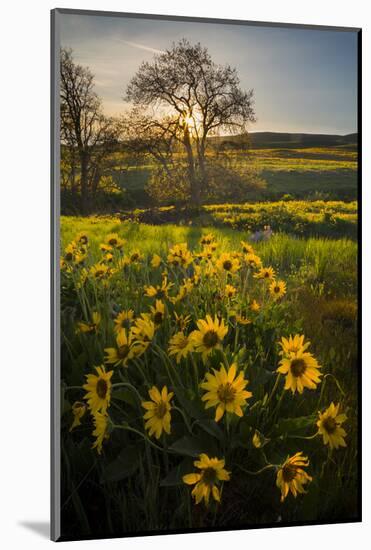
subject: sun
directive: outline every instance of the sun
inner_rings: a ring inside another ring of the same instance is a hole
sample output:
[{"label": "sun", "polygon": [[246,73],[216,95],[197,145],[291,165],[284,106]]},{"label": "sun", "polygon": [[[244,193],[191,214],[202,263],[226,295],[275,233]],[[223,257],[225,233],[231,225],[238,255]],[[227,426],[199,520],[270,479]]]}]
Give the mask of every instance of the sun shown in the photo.
[{"label": "sun", "polygon": [[180,116],[179,123],[182,128],[187,128],[189,133],[191,137],[199,136],[202,132],[203,125],[202,122],[202,113],[197,111],[195,108],[191,111],[186,111]]}]

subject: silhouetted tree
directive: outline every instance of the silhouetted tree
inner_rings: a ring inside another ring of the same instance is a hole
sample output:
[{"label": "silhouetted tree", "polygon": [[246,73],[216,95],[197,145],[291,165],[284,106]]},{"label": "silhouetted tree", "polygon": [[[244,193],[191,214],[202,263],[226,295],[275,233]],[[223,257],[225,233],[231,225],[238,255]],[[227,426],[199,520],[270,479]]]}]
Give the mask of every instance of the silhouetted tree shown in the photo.
[{"label": "silhouetted tree", "polygon": [[[81,195],[81,209],[84,214],[89,212],[94,197],[104,172],[104,162],[116,144],[121,131],[120,124],[113,118],[106,117],[103,113],[100,99],[94,90],[94,76],[88,68],[75,63],[71,49],[62,49],[60,58],[61,140],[62,144],[67,150],[66,158],[69,159],[71,188],[75,193],[78,185]],[[77,176],[76,169],[77,162],[79,166],[79,172]]]},{"label": "silhouetted tree", "polygon": [[[220,177],[224,178],[226,186],[230,184],[230,168],[224,166],[224,171],[216,168],[216,162],[222,160],[221,156],[212,155],[209,159],[208,152],[214,147],[209,137],[224,132],[232,134],[242,134],[246,132],[248,123],[256,121],[253,106],[253,90],[242,91],[236,69],[228,65],[224,66],[217,65],[212,59],[207,49],[198,44],[193,45],[184,39],[165,52],[155,55],[153,61],[142,63],[137,72],[128,85],[125,99],[134,106],[127,120],[127,132],[138,149],[151,154],[158,162],[158,169],[154,174],[151,182],[153,195],[160,197],[168,191],[174,196],[178,194],[191,201],[192,205],[199,206],[203,199],[212,195],[220,184]],[[178,151],[183,151],[183,160],[174,161]],[[245,187],[253,184],[251,178],[245,178]]]}]

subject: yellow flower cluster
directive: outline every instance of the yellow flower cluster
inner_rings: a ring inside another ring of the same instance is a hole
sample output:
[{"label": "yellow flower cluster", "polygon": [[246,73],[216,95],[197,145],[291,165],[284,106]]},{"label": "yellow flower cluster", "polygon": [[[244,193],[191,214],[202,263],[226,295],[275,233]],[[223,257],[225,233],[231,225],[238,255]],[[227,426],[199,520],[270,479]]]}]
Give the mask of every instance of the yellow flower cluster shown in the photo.
[{"label": "yellow flower cluster", "polygon": [[[116,233],[110,233],[98,247],[101,257],[97,259],[87,234],[80,233],[64,248],[61,258],[63,276],[73,289],[81,303],[80,314],[74,325],[76,345],[89,352],[87,357],[97,357],[87,371],[83,398],[72,405],[72,432],[85,422],[85,414],[88,409],[93,419],[94,446],[101,455],[103,445],[117,428],[130,431],[133,438],[139,436],[155,449],[175,454],[178,446],[172,447],[180,422],[190,438],[206,418],[208,435],[215,434],[218,453],[200,453],[194,464],[196,471],[182,476],[184,484],[193,486],[192,495],[196,503],[220,502],[224,483],[231,480],[232,471],[225,469],[226,455],[229,468],[234,469],[234,455],[227,445],[233,431],[234,444],[248,445],[248,441],[238,441],[239,423],[249,418],[253,452],[262,452],[274,444],[275,436],[263,422],[275,402],[275,416],[283,399],[307,390],[316,390],[323,376],[318,360],[308,350],[310,344],[303,335],[293,334],[264,349],[265,325],[286,303],[287,284],[277,277],[277,268],[265,265],[250,243],[242,240],[238,251],[220,251],[220,245],[212,233],[202,235],[197,250],[192,250],[187,243],[174,244],[163,254],[147,255],[136,249],[126,251],[126,241]],[[309,465],[308,457],[299,451],[277,464],[268,463],[262,470],[274,468],[282,502],[291,493],[295,498],[313,478],[305,470]],[[307,439],[319,436],[330,450],[345,446],[346,433],[342,425],[347,420],[338,403],[331,403],[327,409],[318,412],[313,426],[317,431]],[[259,385],[259,370],[273,348],[278,356],[276,373],[269,370],[275,382]],[[132,410],[121,403],[115,410],[111,405],[124,389],[131,394],[137,410]],[[194,407],[202,407],[203,415],[192,416]],[[126,414],[121,423],[119,411],[124,409]],[[276,400],[275,391],[283,394]]]}]

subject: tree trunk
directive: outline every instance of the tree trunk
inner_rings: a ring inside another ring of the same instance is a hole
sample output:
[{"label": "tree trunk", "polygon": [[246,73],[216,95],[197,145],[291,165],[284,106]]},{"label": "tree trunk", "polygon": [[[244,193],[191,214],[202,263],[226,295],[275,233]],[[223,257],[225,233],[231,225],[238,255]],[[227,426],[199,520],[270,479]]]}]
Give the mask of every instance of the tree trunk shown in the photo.
[{"label": "tree trunk", "polygon": [[198,150],[198,158],[200,170],[201,179],[201,185],[202,189],[206,191],[207,189],[207,178],[205,162],[205,142],[203,138],[202,141]]},{"label": "tree trunk", "polygon": [[76,183],[76,165],[75,152],[71,146],[71,153],[70,151],[71,159],[71,195],[74,208],[76,208],[78,204],[77,188]]},{"label": "tree trunk", "polygon": [[201,204],[200,186],[196,176],[193,153],[189,133],[188,127],[186,125],[184,132],[184,144],[186,149],[187,155],[188,167],[188,171],[190,183],[190,189],[191,193],[190,202],[192,207],[199,207]]},{"label": "tree trunk", "polygon": [[85,151],[80,153],[81,181],[80,179],[81,191],[81,209],[83,215],[87,215],[90,209],[89,200],[88,177],[88,157]]}]

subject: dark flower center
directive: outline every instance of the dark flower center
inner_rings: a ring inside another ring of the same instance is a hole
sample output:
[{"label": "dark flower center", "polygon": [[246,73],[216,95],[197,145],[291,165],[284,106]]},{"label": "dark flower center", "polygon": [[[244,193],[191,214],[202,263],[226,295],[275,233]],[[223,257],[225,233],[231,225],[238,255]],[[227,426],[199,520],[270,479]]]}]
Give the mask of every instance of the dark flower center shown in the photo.
[{"label": "dark flower center", "polygon": [[167,404],[163,401],[161,401],[156,407],[156,416],[160,419],[162,419],[165,415],[167,412]]},{"label": "dark flower center", "polygon": [[166,293],[164,289],[158,289],[156,295],[159,298],[164,298],[166,295]]},{"label": "dark flower center", "polygon": [[229,260],[227,260],[223,262],[223,268],[228,271],[230,271],[232,267],[232,262]]},{"label": "dark flower center", "polygon": [[95,273],[95,277],[98,278],[103,276],[104,272],[103,270],[97,270]]},{"label": "dark flower center", "polygon": [[79,241],[81,242],[79,243],[86,244],[88,243],[88,238],[85,236],[81,236]]},{"label": "dark flower center", "polygon": [[217,333],[213,330],[210,330],[204,334],[203,338],[203,342],[205,346],[205,347],[210,348],[215,347],[217,344],[219,340]]},{"label": "dark flower center", "polygon": [[331,434],[335,432],[337,427],[337,424],[334,418],[330,417],[328,418],[326,418],[323,422],[323,426],[328,433]]},{"label": "dark flower center", "polygon": [[304,360],[302,359],[293,359],[290,366],[291,372],[294,377],[298,377],[302,376],[305,372],[307,368],[307,366]]},{"label": "dark flower center", "polygon": [[228,403],[232,402],[235,398],[236,392],[235,388],[233,387],[231,383],[227,382],[227,383],[222,385],[218,387],[217,393],[219,400],[224,403]]},{"label": "dark flower center", "polygon": [[85,403],[79,402],[75,402],[75,403],[72,408],[72,409],[74,413],[78,414],[84,410],[85,410]]},{"label": "dark flower center", "polygon": [[73,254],[69,252],[69,254],[68,252],[65,256],[65,260],[68,261],[72,261],[73,257]]},{"label": "dark flower center", "polygon": [[282,472],[282,476],[284,481],[288,483],[295,479],[297,471],[297,467],[291,464],[288,464],[283,467]]},{"label": "dark flower center", "polygon": [[210,467],[203,470],[202,479],[203,482],[208,485],[211,485],[215,483],[217,478],[216,474],[216,470],[213,468]]},{"label": "dark flower center", "polygon": [[139,255],[138,253],[134,253],[133,255],[132,253],[131,260],[132,262],[136,261],[137,259],[138,261]]},{"label": "dark flower center", "polygon": [[107,393],[108,387],[106,380],[102,379],[99,379],[97,382],[96,390],[99,398],[103,399],[105,398]]},{"label": "dark flower center", "polygon": [[120,358],[121,359],[125,359],[129,353],[130,349],[130,348],[126,343],[118,348],[118,355]]},{"label": "dark flower center", "polygon": [[275,286],[274,288],[274,292],[277,293],[281,292],[280,291],[280,287],[279,286]]},{"label": "dark flower center", "polygon": [[114,246],[116,246],[118,241],[117,240],[116,238],[111,238],[109,241],[109,245]]},{"label": "dark flower center", "polygon": [[158,325],[162,323],[163,319],[163,315],[162,312],[158,311],[154,314],[154,323]]},{"label": "dark flower center", "polygon": [[270,273],[267,271],[265,271],[264,274],[264,278],[269,278],[270,277]]},{"label": "dark flower center", "polygon": [[179,338],[177,343],[177,347],[180,349],[184,349],[187,345],[188,344],[188,340],[187,336],[182,337],[184,338]]},{"label": "dark flower center", "polygon": [[121,320],[121,327],[127,329],[131,328],[130,327],[130,320],[128,318]]}]

